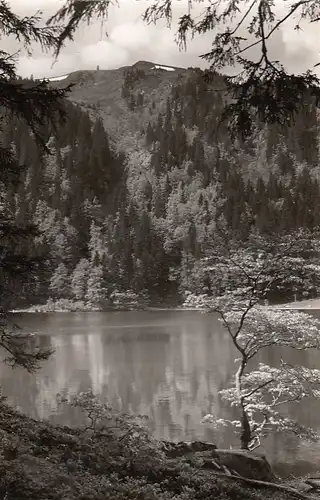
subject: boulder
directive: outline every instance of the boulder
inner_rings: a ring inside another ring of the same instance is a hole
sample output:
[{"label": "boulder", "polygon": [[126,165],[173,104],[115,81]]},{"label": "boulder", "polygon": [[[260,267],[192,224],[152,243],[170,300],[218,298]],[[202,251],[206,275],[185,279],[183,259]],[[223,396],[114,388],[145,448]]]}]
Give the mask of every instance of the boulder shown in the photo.
[{"label": "boulder", "polygon": [[271,466],[263,455],[259,455],[255,453],[244,450],[229,450],[217,449],[212,451],[212,458],[215,465],[218,464],[224,471],[228,471],[232,474],[237,474],[246,478],[264,481],[273,482],[277,481],[277,478],[273,472]]},{"label": "boulder", "polygon": [[161,446],[167,457],[171,459],[181,459],[190,463],[194,467],[202,469],[209,469],[228,474],[239,475],[245,478],[271,482],[276,482],[277,478],[265,457],[254,452],[250,452],[245,450],[239,450],[217,449],[216,445],[204,441],[182,442],[175,443],[168,441],[162,441]]}]

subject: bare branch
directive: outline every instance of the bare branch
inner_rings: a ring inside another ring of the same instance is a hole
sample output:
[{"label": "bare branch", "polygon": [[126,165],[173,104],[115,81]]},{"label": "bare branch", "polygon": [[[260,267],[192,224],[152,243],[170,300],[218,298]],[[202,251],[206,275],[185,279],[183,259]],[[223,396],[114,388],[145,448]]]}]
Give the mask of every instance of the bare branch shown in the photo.
[{"label": "bare branch", "polygon": [[271,379],[269,380],[253,389],[253,390],[243,396],[244,398],[248,398],[252,396],[254,394],[267,386],[271,383],[274,382],[274,379]]},{"label": "bare branch", "polygon": [[[55,51],[55,57],[58,57],[64,44],[68,40],[73,40],[74,35],[81,23],[85,22],[89,23],[95,18],[101,19],[103,23],[108,17],[109,6],[113,4],[112,0],[66,0],[64,5],[47,21],[47,26],[58,25],[59,35],[56,40]],[[60,24],[66,22],[66,24]],[[117,5],[117,0],[115,2]]]},{"label": "bare branch", "polygon": [[280,19],[270,31],[269,33],[255,42],[252,43],[235,53],[235,56],[237,56],[260,44],[265,44],[267,40],[271,37],[276,30],[280,28],[280,26],[286,22],[294,13],[297,10],[303,5],[310,2],[310,0],[302,0],[293,5],[288,13]]}]

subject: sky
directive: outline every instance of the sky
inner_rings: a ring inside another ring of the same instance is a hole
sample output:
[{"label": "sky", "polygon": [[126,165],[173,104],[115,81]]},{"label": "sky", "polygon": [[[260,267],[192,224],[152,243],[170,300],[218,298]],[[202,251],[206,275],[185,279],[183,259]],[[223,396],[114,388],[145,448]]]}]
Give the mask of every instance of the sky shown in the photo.
[{"label": "sky", "polygon": [[[34,47],[32,58],[21,52],[18,58],[18,73],[23,76],[32,75],[36,78],[57,76],[81,69],[96,69],[97,65],[102,69],[111,69],[133,64],[139,60],[147,60],[160,64],[184,67],[193,66],[206,67],[206,63],[198,57],[211,49],[212,33],[197,38],[188,44],[187,51],[180,50],[175,42],[175,33],[176,21],[180,15],[187,13],[188,0],[173,0],[173,22],[171,30],[165,27],[165,22],[149,26],[140,19],[145,9],[154,0],[118,0],[119,6],[110,6],[109,18],[102,29],[100,22],[95,22],[90,26],[82,24],[73,42],[68,43],[55,63],[51,54],[42,53],[38,47]],[[320,61],[320,23],[305,25],[303,32],[295,32],[292,28],[293,24],[287,23],[284,29],[277,31],[271,39],[269,46],[270,55],[275,59],[280,59],[290,71],[298,73],[304,71]],[[18,15],[32,15],[38,8],[42,10],[44,19],[50,16],[62,5],[64,0],[9,0],[8,2]],[[2,39],[2,49],[11,53],[20,48],[14,40]],[[200,14],[208,3],[208,0],[202,0],[193,4],[191,13],[195,16]],[[290,4],[290,1],[274,0],[279,10],[283,4]]]}]

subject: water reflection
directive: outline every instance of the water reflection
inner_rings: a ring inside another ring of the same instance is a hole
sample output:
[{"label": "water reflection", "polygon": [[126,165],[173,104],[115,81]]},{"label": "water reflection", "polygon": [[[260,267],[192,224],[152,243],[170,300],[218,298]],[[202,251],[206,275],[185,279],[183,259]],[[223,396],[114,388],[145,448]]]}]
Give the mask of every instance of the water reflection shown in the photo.
[{"label": "water reflection", "polygon": [[[218,395],[219,389],[226,387],[235,369],[234,358],[235,353],[227,334],[214,316],[185,312],[155,312],[150,313],[132,312],[128,313],[82,313],[38,315],[34,314],[22,316],[18,321],[28,331],[40,331],[39,340],[43,346],[53,345],[56,354],[35,374],[27,374],[22,370],[10,368],[0,363],[0,374],[3,391],[15,405],[36,418],[43,418],[69,425],[82,424],[80,413],[58,407],[56,393],[70,395],[92,388],[94,392],[108,399],[117,408],[134,413],[147,413],[151,418],[150,425],[157,438],[178,440],[204,439],[225,447],[236,446],[237,442],[228,429],[224,428],[218,432],[200,423],[202,416],[207,413],[232,418],[233,411],[221,404]],[[292,465],[292,470],[302,471],[318,461],[319,454],[316,446],[298,442],[287,436],[276,435],[269,438],[265,446],[266,455],[275,463]],[[319,428],[320,403],[305,403],[287,408],[289,415],[300,420],[304,424]],[[318,354],[311,351],[303,352],[292,351],[290,362],[314,367],[319,366]],[[277,364],[283,353],[280,349],[264,353],[259,361]]]}]

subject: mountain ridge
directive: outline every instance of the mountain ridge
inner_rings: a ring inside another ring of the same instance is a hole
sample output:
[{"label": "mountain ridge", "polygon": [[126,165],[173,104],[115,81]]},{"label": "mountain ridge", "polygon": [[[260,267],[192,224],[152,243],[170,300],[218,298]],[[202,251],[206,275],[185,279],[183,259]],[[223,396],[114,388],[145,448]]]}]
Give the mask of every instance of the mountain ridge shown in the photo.
[{"label": "mountain ridge", "polygon": [[[79,105],[88,112],[93,119],[101,118],[110,138],[110,142],[117,151],[123,151],[129,154],[133,151],[144,150],[141,131],[142,127],[146,128],[149,121],[154,121],[160,113],[165,111],[165,105],[170,93],[172,84],[183,75],[189,74],[189,69],[162,65],[149,61],[138,61],[131,66],[122,66],[116,69],[104,70],[78,70],[71,73],[62,80],[51,83],[55,86],[64,87],[69,84],[75,85],[67,98],[72,102]],[[133,111],[130,107],[129,99],[123,97],[123,88],[126,84],[126,74],[137,72],[138,79],[132,84],[131,95],[137,97],[140,90],[144,95],[144,104]],[[172,67],[175,71],[165,71],[160,67]],[[157,101],[152,111],[153,101]]]}]

